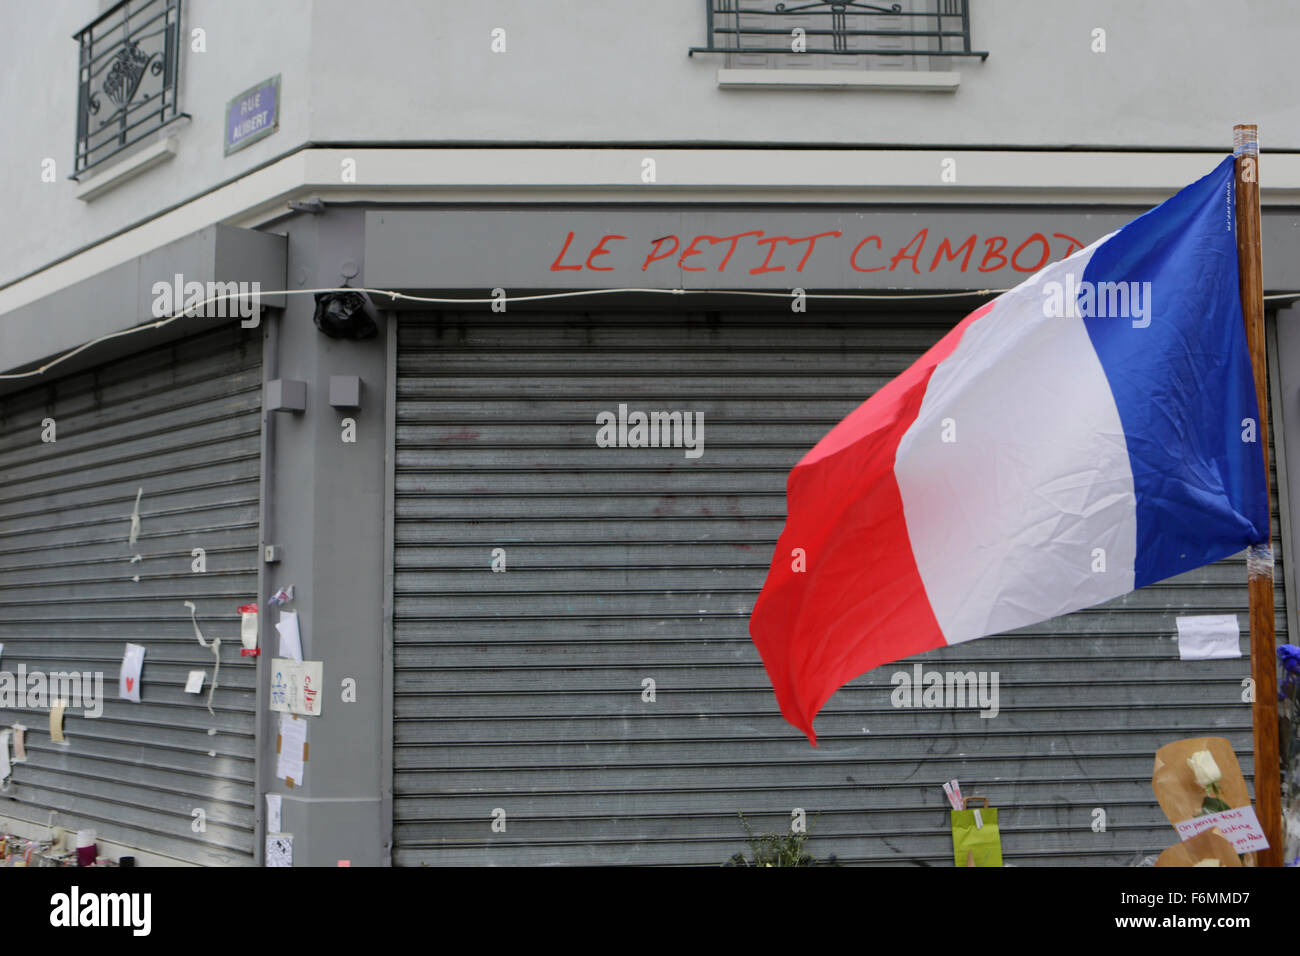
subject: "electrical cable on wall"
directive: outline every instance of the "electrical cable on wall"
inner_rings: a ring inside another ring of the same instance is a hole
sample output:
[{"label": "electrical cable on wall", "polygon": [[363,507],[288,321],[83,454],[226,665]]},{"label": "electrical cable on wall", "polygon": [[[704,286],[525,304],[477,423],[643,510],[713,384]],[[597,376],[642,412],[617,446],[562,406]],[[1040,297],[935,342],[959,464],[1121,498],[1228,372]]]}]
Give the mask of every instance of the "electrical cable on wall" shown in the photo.
[{"label": "electrical cable on wall", "polygon": [[[320,294],[350,292],[386,297],[392,300],[448,305],[494,304],[500,302],[526,302],[617,294],[653,294],[769,297],[790,299],[790,292],[754,290],[671,289],[634,287],[580,290],[509,297],[457,298],[419,296],[388,290],[365,288],[340,287],[336,288],[277,290],[258,293],[266,296]],[[72,349],[34,369],[25,372],[0,374],[0,381],[39,377],[51,368],[100,343],[144,331],[160,329],[185,316],[195,309],[202,309],[209,304],[244,297],[237,292],[208,298],[166,318],[100,336]],[[982,289],[960,292],[884,294],[846,293],[803,293],[804,299],[878,301],[910,301],[972,297],[1001,294],[1011,289]],[[1265,301],[1281,299],[1300,299],[1300,291],[1263,296]]]}]

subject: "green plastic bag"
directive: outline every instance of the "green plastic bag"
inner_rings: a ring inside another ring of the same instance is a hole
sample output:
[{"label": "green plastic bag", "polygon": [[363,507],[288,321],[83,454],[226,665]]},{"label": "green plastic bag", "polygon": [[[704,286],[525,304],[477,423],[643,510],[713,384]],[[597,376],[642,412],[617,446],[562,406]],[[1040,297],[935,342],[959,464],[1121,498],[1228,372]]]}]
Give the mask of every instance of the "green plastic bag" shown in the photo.
[{"label": "green plastic bag", "polygon": [[975,865],[981,867],[999,867],[1003,866],[997,808],[988,807],[986,797],[971,797],[964,800],[964,807],[976,800],[984,800],[984,806],[978,809],[983,827],[977,825],[975,817],[977,809],[950,810],[951,816],[955,867],[967,867],[968,854],[973,853]]}]

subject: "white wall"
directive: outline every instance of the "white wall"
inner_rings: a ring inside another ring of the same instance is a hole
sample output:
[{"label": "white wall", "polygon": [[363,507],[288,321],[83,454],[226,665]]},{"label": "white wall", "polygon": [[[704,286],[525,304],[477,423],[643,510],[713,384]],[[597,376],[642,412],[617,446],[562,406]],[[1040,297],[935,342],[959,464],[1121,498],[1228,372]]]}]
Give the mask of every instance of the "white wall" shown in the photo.
[{"label": "white wall", "polygon": [[[1300,39],[1294,2],[1280,0],[971,0],[973,46],[990,51],[988,60],[953,58],[962,80],[957,94],[720,91],[714,77],[723,57],[685,54],[705,41],[703,0],[475,0],[392,0],[367,4],[367,9],[390,11],[339,31],[326,25],[348,20],[353,0],[316,0],[315,139],[394,138],[418,141],[824,143],[1219,148],[1233,122],[1258,122],[1270,132],[1272,148],[1300,148],[1300,112],[1286,68]],[[392,94],[390,109],[373,110],[373,87],[342,71],[322,69],[354,47],[371,50],[383,60],[377,77]],[[488,31],[496,25],[508,29],[508,53],[493,55]],[[1107,53],[1090,52],[1092,28],[1107,29]]]},{"label": "white wall", "polygon": [[[93,0],[50,0],[36,4],[6,0],[0,6],[9,40],[0,71],[0,205],[7,226],[0,230],[0,284],[6,283],[203,192],[308,139],[310,114],[308,57],[312,3],[305,0],[183,0],[183,27],[205,29],[207,53],[192,53],[186,44],[181,53],[180,105],[193,121],[179,120],[180,147],[174,159],[87,203],[74,198],[77,184],[71,180],[76,131],[78,47],[72,36],[99,15],[101,5]],[[223,157],[224,108],[228,100],[275,73],[283,73],[280,132],[227,158]],[[56,182],[42,183],[42,160],[56,159]]]},{"label": "white wall", "polygon": [[[183,52],[181,106],[194,120],[181,131],[178,157],[88,203],[75,199],[70,173],[76,110],[76,32],[100,11],[95,0],[54,0],[41,4],[4,3],[8,50],[0,69],[0,200],[9,228],[0,231],[0,286],[148,218],[306,143],[695,144],[833,144],[842,146],[1047,147],[1227,150],[1233,122],[1258,122],[1264,149],[1300,149],[1300,108],[1289,63],[1300,45],[1294,6],[1284,0],[1090,0],[972,0],[973,44],[992,53],[988,60],[953,59],[962,79],[956,94],[718,90],[715,77],[721,57],[685,54],[704,40],[703,0],[185,0],[185,28],[207,30],[207,53]],[[222,122],[226,100],[276,72],[282,75],[281,130],[227,159],[221,154]],[[48,155],[58,160],[58,183],[40,183],[40,161]],[[492,27],[507,29],[507,53],[494,55],[489,46]],[[1090,50],[1092,28],[1107,29],[1107,53]]]}]

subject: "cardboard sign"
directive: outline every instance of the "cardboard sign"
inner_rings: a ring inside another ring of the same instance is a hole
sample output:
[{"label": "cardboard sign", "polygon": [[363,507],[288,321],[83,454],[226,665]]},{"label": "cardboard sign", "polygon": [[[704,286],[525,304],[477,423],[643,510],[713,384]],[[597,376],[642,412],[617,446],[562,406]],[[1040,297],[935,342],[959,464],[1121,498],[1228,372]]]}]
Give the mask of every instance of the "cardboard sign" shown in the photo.
[{"label": "cardboard sign", "polygon": [[12,726],[13,736],[13,762],[18,763],[27,761],[27,756],[25,748],[25,735],[26,727],[20,724],[16,724]]},{"label": "cardboard sign", "polygon": [[64,713],[68,703],[61,699],[52,703],[49,720],[49,733],[51,741],[55,743],[67,743],[63,729]]},{"label": "cardboard sign", "polygon": [[279,712],[299,714],[305,716],[318,716],[321,711],[322,697],[323,661],[296,661],[285,658],[274,658],[272,662],[272,676],[270,710]]}]

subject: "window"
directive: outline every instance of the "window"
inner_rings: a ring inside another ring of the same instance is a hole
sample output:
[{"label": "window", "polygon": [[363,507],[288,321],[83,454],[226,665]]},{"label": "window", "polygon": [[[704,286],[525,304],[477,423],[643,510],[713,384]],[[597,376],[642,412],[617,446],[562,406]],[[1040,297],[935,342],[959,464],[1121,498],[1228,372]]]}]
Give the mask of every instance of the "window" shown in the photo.
[{"label": "window", "polygon": [[79,45],[78,112],[74,178],[99,166],[182,115],[179,111],[177,89],[181,0],[122,0],[74,36]]},{"label": "window", "polygon": [[690,52],[724,53],[728,69],[919,71],[946,69],[951,57],[972,56],[987,58],[988,52],[971,50],[968,0],[902,0],[890,3],[873,3],[852,0],[706,0],[707,44]]}]

